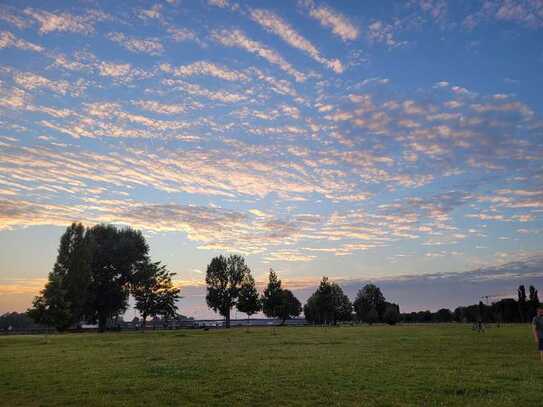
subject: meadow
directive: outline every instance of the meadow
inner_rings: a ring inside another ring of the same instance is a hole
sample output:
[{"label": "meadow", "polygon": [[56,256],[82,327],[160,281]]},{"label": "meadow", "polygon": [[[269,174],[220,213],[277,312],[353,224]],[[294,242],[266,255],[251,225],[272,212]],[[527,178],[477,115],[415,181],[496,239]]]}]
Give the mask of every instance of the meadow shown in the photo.
[{"label": "meadow", "polygon": [[156,405],[251,405],[377,405],[381,406],[424,405],[493,406],[542,405],[543,363],[539,362],[528,324],[491,327],[486,333],[473,332],[468,325],[363,326],[332,328],[313,327],[239,328],[227,330],[190,330],[32,336],[0,336],[0,406],[48,406],[81,405],[115,406]]}]

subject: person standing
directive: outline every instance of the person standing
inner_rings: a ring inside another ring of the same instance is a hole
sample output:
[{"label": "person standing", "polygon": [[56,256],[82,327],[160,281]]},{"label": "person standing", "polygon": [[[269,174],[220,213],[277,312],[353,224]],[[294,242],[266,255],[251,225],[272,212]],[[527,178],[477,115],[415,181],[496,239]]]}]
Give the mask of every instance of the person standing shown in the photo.
[{"label": "person standing", "polygon": [[538,345],[538,347],[540,354],[541,361],[543,362],[543,306],[540,306],[537,311],[537,315],[533,319],[532,323],[532,327],[534,339]]}]

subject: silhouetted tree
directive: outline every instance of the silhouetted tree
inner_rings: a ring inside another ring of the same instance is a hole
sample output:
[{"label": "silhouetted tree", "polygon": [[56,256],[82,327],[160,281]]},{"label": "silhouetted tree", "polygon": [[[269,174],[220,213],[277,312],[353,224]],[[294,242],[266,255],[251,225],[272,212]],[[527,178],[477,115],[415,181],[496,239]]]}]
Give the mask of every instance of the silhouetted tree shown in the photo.
[{"label": "silhouetted tree", "polygon": [[521,322],[525,322],[527,314],[526,293],[524,285],[520,285],[518,289],[518,304],[520,319]]},{"label": "silhouetted tree", "polygon": [[147,261],[149,248],[141,232],[128,228],[118,228],[112,225],[97,225],[87,231],[92,255],[91,268],[91,280],[89,296],[90,309],[92,310],[91,319],[98,321],[99,331],[104,331],[108,320],[121,313],[126,309],[130,286],[134,280],[138,265]]},{"label": "silhouetted tree", "polygon": [[281,288],[281,282],[274,271],[270,269],[268,285],[264,291],[262,298],[262,309],[265,315],[272,318],[279,318],[281,321],[281,325],[283,325],[287,319],[300,315],[302,309],[301,304],[298,299],[294,296],[290,290],[284,289]]},{"label": "silhouetted tree", "polygon": [[299,316],[302,311],[302,306],[300,302],[293,294],[290,290],[286,289],[282,289],[281,296],[281,305],[277,309],[278,313],[277,316],[281,321],[281,325],[284,325],[285,321],[292,318]]},{"label": "silhouetted tree", "polygon": [[255,282],[252,276],[248,273],[245,277],[242,283],[237,304],[237,309],[241,312],[247,314],[248,320],[254,314],[260,311],[262,307],[260,297],[255,285]]},{"label": "silhouetted tree", "polygon": [[135,274],[132,291],[135,301],[136,308],[140,312],[142,319],[142,327],[145,329],[147,317],[163,316],[164,320],[169,320],[174,318],[177,310],[176,301],[180,298],[179,294],[180,290],[173,285],[172,278],[175,274],[168,272],[165,266],[160,264],[160,262],[152,263],[147,261],[137,265],[137,270]]},{"label": "silhouetted tree", "polygon": [[225,317],[226,327],[230,328],[230,314],[231,310],[237,303],[242,283],[250,271],[242,257],[238,255],[232,255],[227,258],[221,255],[212,259],[211,263],[208,265],[206,276],[207,292],[206,299],[208,306]]},{"label": "silhouetted tree", "polygon": [[400,321],[400,316],[399,307],[397,304],[387,303],[385,309],[385,311],[383,315],[383,322],[384,322],[390,325],[394,325]]},{"label": "silhouetted tree", "polygon": [[538,292],[534,286],[530,285],[529,290],[528,310],[528,314],[529,320],[530,321],[534,318],[537,312],[537,310],[540,304],[538,296]]},{"label": "silhouetted tree", "polygon": [[79,323],[84,317],[87,312],[89,287],[90,283],[90,249],[83,225],[79,223],[74,223],[69,226],[61,237],[56,261],[53,269],[49,274],[48,284],[39,297],[34,300],[33,307],[29,315],[42,321],[49,320],[48,325],[52,325],[61,331],[75,323]]},{"label": "silhouetted tree", "polygon": [[352,306],[350,300],[343,292],[340,286],[335,283],[329,281],[327,277],[323,277],[322,281],[317,289],[308,300],[304,308],[304,314],[307,321],[322,324],[332,323],[334,325],[339,321],[351,320]]},{"label": "silhouetted tree", "polygon": [[453,314],[450,310],[446,308],[442,308],[437,311],[434,315],[435,315],[433,319],[437,322],[443,322],[445,323],[453,321],[453,317],[454,318]]},{"label": "silhouetted tree", "polygon": [[281,282],[272,268],[269,272],[268,284],[263,293],[262,300],[262,309],[264,314],[268,317],[277,318],[279,313],[278,309],[282,304],[282,293]]},{"label": "silhouetted tree", "polygon": [[33,319],[36,323],[54,327],[59,331],[64,331],[71,325],[73,320],[71,312],[71,305],[67,299],[66,289],[63,288],[62,276],[51,271],[48,277],[48,281],[39,296],[35,297],[32,306],[27,312],[28,316]]},{"label": "silhouetted tree", "polygon": [[367,322],[367,313],[373,309],[377,312],[378,318],[380,320],[385,310],[385,299],[380,289],[376,286],[372,284],[368,284],[358,291],[356,298],[353,304],[355,310],[359,319]]},{"label": "silhouetted tree", "polygon": [[376,309],[372,307],[364,315],[364,319],[362,320],[370,325],[379,321],[379,317],[378,313]]},{"label": "silhouetted tree", "polygon": [[15,330],[24,330],[43,327],[43,325],[37,324],[27,313],[10,312],[0,315],[0,331],[6,330],[10,327]]}]

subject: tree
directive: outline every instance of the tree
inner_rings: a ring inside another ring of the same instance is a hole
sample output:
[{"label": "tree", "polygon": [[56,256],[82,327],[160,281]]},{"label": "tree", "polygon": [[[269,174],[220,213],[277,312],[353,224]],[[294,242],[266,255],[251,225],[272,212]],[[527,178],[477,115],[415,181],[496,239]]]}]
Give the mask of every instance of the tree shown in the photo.
[{"label": "tree", "polygon": [[518,304],[520,319],[521,323],[526,321],[526,313],[527,309],[526,298],[526,293],[524,285],[520,285],[518,289]]},{"label": "tree", "polygon": [[443,308],[438,310],[435,314],[435,321],[437,322],[441,322],[445,323],[453,321],[454,316],[452,312],[448,309],[447,308]]},{"label": "tree", "polygon": [[397,304],[392,304],[388,303],[386,307],[385,311],[383,315],[383,321],[388,324],[390,325],[394,325],[399,322],[400,318],[400,315]]},{"label": "tree", "polygon": [[141,232],[128,228],[118,228],[112,225],[97,225],[87,231],[89,241],[89,245],[92,258],[91,263],[91,282],[89,288],[89,307],[91,311],[89,319],[98,323],[100,333],[105,330],[108,320],[121,313],[126,309],[130,287],[134,280],[138,265],[148,261],[148,246]]},{"label": "tree", "polygon": [[34,320],[38,324],[46,325],[55,327],[58,331],[63,331],[70,327],[73,320],[71,312],[71,305],[67,300],[66,290],[63,287],[62,276],[51,271],[48,278],[48,281],[40,296],[35,297],[32,307],[27,312],[28,316]]},{"label": "tree", "polygon": [[356,298],[353,304],[354,308],[359,319],[367,322],[367,315],[372,309],[377,312],[378,320],[382,319],[385,309],[385,299],[380,289],[376,286],[372,284],[368,284],[358,291]]},{"label": "tree", "polygon": [[7,330],[11,327],[12,329],[17,330],[26,330],[43,327],[43,326],[35,323],[33,319],[29,317],[27,313],[9,312],[0,316],[0,331]]},{"label": "tree", "polygon": [[80,223],[74,223],[67,228],[61,239],[56,262],[54,266],[53,272],[62,278],[63,287],[66,291],[66,299],[70,304],[70,309],[73,323],[80,323],[88,313],[88,306],[89,288],[91,280],[91,272],[90,267],[91,253],[89,244],[89,240],[85,232],[84,226]]},{"label": "tree", "polygon": [[267,317],[274,318],[278,317],[278,309],[282,303],[282,292],[281,283],[273,269],[270,269],[269,274],[269,280],[268,284],[263,293],[262,300],[262,308],[263,312]]},{"label": "tree", "polygon": [[280,325],[284,325],[285,321],[288,319],[299,316],[302,311],[302,306],[300,302],[293,294],[290,290],[286,289],[282,289],[281,296],[281,305],[277,309],[277,316],[281,321]]},{"label": "tree", "polygon": [[252,276],[248,273],[245,277],[240,290],[237,305],[237,309],[242,312],[248,315],[248,319],[254,314],[261,310],[262,306],[259,294],[255,286],[255,282]]},{"label": "tree", "polygon": [[538,307],[539,307],[540,303],[538,296],[538,292],[532,284],[529,288],[529,299],[528,303],[529,315],[529,320],[530,320],[536,315]]},{"label": "tree", "polygon": [[322,281],[317,289],[308,300],[304,308],[304,314],[307,320],[314,323],[325,324],[331,323],[335,325],[339,321],[351,320],[352,306],[350,300],[343,292],[340,286],[335,283],[329,281],[327,277],[323,277]]},{"label": "tree", "polygon": [[175,274],[168,272],[165,266],[160,264],[160,262],[152,263],[148,261],[138,264],[133,286],[132,293],[136,303],[136,307],[140,313],[142,318],[142,328],[145,329],[147,317],[154,317],[161,316],[166,320],[173,319],[176,315],[177,308],[176,301],[180,298],[179,294],[180,290],[173,285],[172,278]]},{"label": "tree", "polygon": [[294,296],[290,290],[282,289],[281,286],[281,282],[274,271],[270,269],[268,285],[264,291],[262,298],[262,308],[265,315],[272,318],[279,318],[281,321],[281,325],[283,325],[287,319],[298,316],[302,310],[301,304],[298,299]]},{"label": "tree", "polygon": [[364,322],[367,322],[370,326],[374,323],[378,322],[379,321],[379,317],[378,313],[376,309],[372,307],[369,310],[364,316]]},{"label": "tree", "polygon": [[226,327],[230,328],[230,314],[231,310],[237,303],[242,283],[250,271],[242,257],[237,255],[232,255],[227,258],[221,255],[212,259],[211,263],[207,267],[206,277],[207,291],[206,299],[208,306],[225,317],[226,323]]},{"label": "tree", "polygon": [[45,324],[54,326],[59,330],[65,330],[74,323],[78,323],[85,317],[88,297],[88,289],[90,282],[90,257],[88,241],[84,226],[80,223],[74,223],[69,226],[61,237],[56,261],[53,270],[49,273],[48,282],[41,295],[35,298],[32,308],[29,313],[35,320]]}]

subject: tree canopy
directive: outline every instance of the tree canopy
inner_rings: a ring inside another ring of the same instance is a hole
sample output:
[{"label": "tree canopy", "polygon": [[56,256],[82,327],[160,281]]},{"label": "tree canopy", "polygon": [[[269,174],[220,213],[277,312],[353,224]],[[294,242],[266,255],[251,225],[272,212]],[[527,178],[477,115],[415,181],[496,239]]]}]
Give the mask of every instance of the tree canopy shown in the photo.
[{"label": "tree canopy", "polygon": [[301,304],[291,291],[281,287],[281,282],[274,271],[270,268],[268,283],[262,297],[262,308],[265,315],[272,318],[277,318],[281,320],[281,324],[284,324],[287,319],[299,316],[302,310]]},{"label": "tree canopy", "polygon": [[[356,313],[359,320],[368,322],[368,317],[371,310],[374,310],[377,315],[377,319],[380,320],[384,314],[386,306],[385,302],[385,298],[379,288],[373,284],[368,284],[358,291],[356,298],[353,304]],[[371,311],[372,320],[375,314]]]},{"label": "tree canopy", "polygon": [[260,297],[258,292],[256,288],[254,278],[249,274],[247,274],[241,286],[237,305],[237,309],[241,312],[245,313],[249,317],[258,312],[262,309],[262,305]]},{"label": "tree canopy", "polygon": [[141,312],[143,305],[142,296],[145,292],[158,301],[154,304],[150,314],[157,312],[169,315],[175,312],[175,302],[178,292],[171,284],[171,274],[162,266],[157,263],[151,263],[148,256],[149,248],[141,232],[133,229],[100,224],[88,229],[79,223],[74,223],[65,230],[60,240],[58,255],[53,270],[49,273],[47,285],[34,300],[32,308],[28,310],[28,315],[38,323],[53,326],[60,330],[64,330],[83,321],[91,323],[98,322],[99,330],[105,331],[108,321],[124,312],[127,306],[129,294],[137,294],[140,301],[136,301]]},{"label": "tree canopy", "polygon": [[307,321],[319,324],[335,324],[339,321],[346,321],[351,319],[352,309],[352,305],[349,299],[343,292],[340,286],[333,282],[330,282],[327,277],[323,277],[322,281],[317,289],[308,300],[304,308],[304,314]]},{"label": "tree canopy", "polygon": [[237,305],[238,300],[241,288],[246,276],[250,274],[250,270],[246,264],[244,258],[238,255],[231,255],[227,258],[221,255],[213,258],[211,262],[207,267],[206,277],[207,291],[206,299],[208,306],[216,312],[225,317],[226,327],[230,328],[230,313],[232,308]]}]

